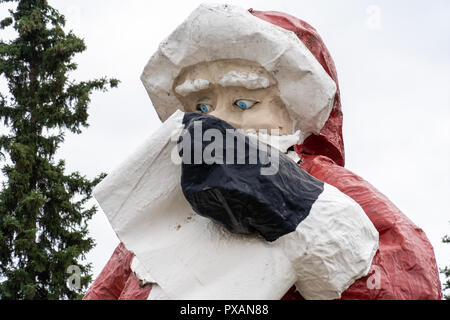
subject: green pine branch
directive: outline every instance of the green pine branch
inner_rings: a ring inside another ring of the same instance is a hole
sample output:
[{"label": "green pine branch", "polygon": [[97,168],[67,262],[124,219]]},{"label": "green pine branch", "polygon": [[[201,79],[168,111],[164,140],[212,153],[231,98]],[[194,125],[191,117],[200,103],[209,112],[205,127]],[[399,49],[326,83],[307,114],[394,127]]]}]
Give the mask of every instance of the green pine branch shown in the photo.
[{"label": "green pine branch", "polygon": [[[13,2],[17,4],[16,9],[9,11],[11,15],[0,21],[0,29],[13,28],[19,36],[10,41],[0,41],[0,75],[6,79],[9,92],[0,94],[0,121],[8,128],[8,132],[0,136],[0,152],[1,170],[6,179],[0,190],[0,299],[79,299],[91,280],[91,266],[82,261],[95,244],[88,234],[87,223],[96,212],[96,208],[87,206],[94,187],[106,175],[102,174],[91,180],[78,172],[66,173],[64,160],[57,161],[53,158],[64,139],[64,133],[68,131],[79,134],[88,124],[90,97],[94,91],[105,91],[118,86],[119,80],[104,77],[87,81],[75,82],[69,78],[69,73],[78,67],[72,60],[75,55],[86,50],[85,42],[72,33],[64,31],[65,18],[45,0],[1,0],[0,3]],[[80,286],[76,288],[67,285],[67,280],[70,275],[66,272],[71,265],[80,269]]]},{"label": "green pine branch", "polygon": [[[440,269],[440,273],[444,274],[444,275],[446,279],[444,283],[443,282],[443,287],[444,299],[446,300],[450,300],[450,266],[447,266],[442,269]],[[450,243],[450,236],[446,235],[442,238],[442,242],[445,243]]]}]

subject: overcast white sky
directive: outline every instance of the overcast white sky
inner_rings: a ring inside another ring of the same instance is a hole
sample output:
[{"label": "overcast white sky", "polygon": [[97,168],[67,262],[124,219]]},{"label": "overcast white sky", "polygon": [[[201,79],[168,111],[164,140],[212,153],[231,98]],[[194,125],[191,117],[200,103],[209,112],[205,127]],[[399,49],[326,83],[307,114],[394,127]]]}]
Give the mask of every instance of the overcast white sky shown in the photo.
[{"label": "overcast white sky", "polygon": [[[450,125],[450,21],[450,2],[445,0],[421,1],[393,1],[274,0],[270,1],[226,1],[257,10],[272,10],[285,12],[305,20],[316,28],[333,56],[339,76],[344,116],[344,138],[346,146],[346,167],[370,182],[393,201],[411,220],[424,230],[434,247],[439,266],[450,265],[450,245],[441,244],[442,235],[450,234]],[[79,36],[85,39],[88,49],[76,58],[80,69],[73,75],[77,79],[89,79],[106,75],[121,79],[120,87],[108,93],[94,94],[90,108],[90,127],[80,136],[68,135],[58,155],[66,160],[68,170],[77,170],[91,177],[103,171],[110,172],[146,138],[160,123],[139,77],[144,66],[161,41],[203,1],[85,0],[50,0],[51,4],[65,14],[70,28]],[[89,253],[88,260],[94,264],[94,277],[99,273],[119,241],[100,210],[90,224],[91,234],[98,246]],[[4,16],[4,8],[0,12]]]}]

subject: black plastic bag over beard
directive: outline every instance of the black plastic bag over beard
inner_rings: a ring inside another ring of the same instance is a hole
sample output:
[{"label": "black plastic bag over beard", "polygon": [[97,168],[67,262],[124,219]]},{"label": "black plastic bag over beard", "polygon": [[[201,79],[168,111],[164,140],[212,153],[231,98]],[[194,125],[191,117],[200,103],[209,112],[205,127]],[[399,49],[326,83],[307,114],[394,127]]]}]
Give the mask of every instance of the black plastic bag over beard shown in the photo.
[{"label": "black plastic bag over beard", "polygon": [[[186,113],[183,120],[185,130],[180,137],[178,146],[180,155],[183,159],[181,182],[183,193],[195,212],[214,221],[233,233],[244,234],[259,234],[268,241],[273,241],[282,236],[295,230],[299,223],[308,216],[312,206],[323,190],[323,182],[313,177],[304,171],[293,161],[277,150],[261,142],[259,144],[224,121],[209,115],[194,113]],[[270,170],[270,174],[262,175],[265,167],[266,173],[271,164],[274,169]],[[271,157],[271,153],[277,155]]]}]

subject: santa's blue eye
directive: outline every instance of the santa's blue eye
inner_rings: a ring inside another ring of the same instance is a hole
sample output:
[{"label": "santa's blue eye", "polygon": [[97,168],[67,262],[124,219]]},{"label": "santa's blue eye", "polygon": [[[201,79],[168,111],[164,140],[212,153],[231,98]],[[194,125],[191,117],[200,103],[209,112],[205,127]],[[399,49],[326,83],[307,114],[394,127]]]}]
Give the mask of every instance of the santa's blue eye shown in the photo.
[{"label": "santa's blue eye", "polygon": [[212,106],[204,103],[199,103],[201,104],[197,104],[196,109],[201,112],[203,113],[207,113],[211,111],[212,110]]},{"label": "santa's blue eye", "polygon": [[246,108],[247,110],[247,104],[243,101],[239,101],[238,104],[238,106],[245,110]]},{"label": "santa's blue eye", "polygon": [[235,105],[243,110],[245,110],[249,109],[254,106],[254,105],[258,103],[257,101],[241,99],[234,101],[234,105]]}]

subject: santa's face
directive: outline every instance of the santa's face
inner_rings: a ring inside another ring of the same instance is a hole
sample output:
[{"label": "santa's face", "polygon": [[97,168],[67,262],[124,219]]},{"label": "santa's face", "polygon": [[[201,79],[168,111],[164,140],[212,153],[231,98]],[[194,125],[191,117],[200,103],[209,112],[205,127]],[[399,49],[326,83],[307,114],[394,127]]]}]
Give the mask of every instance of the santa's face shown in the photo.
[{"label": "santa's face", "polygon": [[183,69],[174,82],[173,89],[184,108],[185,112],[196,112],[210,114],[227,122],[234,127],[246,130],[277,129],[281,135],[293,134],[293,123],[281,99],[276,81],[266,70],[255,62],[238,59],[220,60],[209,62],[203,62]]}]

